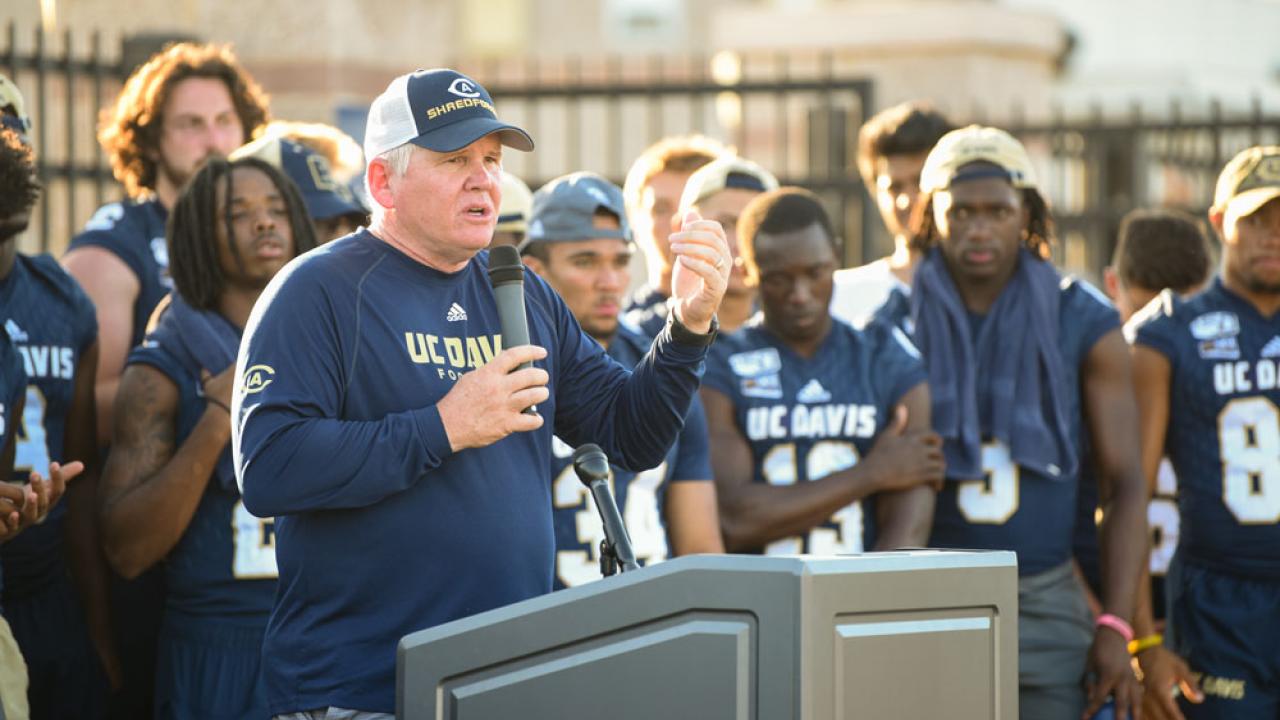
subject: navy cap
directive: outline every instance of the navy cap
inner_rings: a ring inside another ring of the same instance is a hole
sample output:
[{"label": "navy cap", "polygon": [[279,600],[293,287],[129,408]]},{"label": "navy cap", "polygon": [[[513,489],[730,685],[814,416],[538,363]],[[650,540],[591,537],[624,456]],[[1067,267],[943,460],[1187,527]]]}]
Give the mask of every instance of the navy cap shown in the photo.
[{"label": "navy cap", "polygon": [[367,210],[358,203],[348,187],[333,179],[329,163],[322,155],[296,142],[276,136],[266,136],[241,147],[231,153],[229,159],[234,160],[246,157],[255,157],[281,170],[298,186],[310,217],[315,220],[324,220],[350,214],[367,214]]},{"label": "navy cap", "polygon": [[[550,181],[534,194],[526,236],[521,245],[522,249],[535,242],[554,242],[611,238],[615,238],[630,242],[631,232],[626,214],[622,190],[601,176],[587,172],[576,172]],[[598,210],[605,210],[619,219],[619,228],[615,229],[595,227],[593,219]]]},{"label": "navy cap", "polygon": [[522,151],[531,151],[535,145],[524,129],[499,121],[491,97],[481,84],[452,69],[431,69],[400,76],[393,80],[386,90],[374,100],[370,108],[364,142],[364,151],[368,160],[408,142],[438,152],[454,152],[495,131],[503,144]]}]

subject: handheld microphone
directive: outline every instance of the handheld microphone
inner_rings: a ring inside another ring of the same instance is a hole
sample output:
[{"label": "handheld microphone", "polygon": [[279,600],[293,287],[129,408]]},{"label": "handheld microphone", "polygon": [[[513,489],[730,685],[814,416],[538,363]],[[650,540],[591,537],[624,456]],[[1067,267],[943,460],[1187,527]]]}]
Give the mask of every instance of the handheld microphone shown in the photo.
[{"label": "handheld microphone", "polygon": [[[492,247],[489,253],[489,266],[488,271],[498,310],[503,347],[507,348],[530,344],[524,297],[524,268],[518,251],[515,247],[503,245]],[[526,414],[536,414],[536,408],[531,407],[524,410]],[[532,362],[525,362],[516,369],[532,367]]]},{"label": "handheld microphone", "polygon": [[607,457],[600,447],[594,444],[586,444],[576,449],[573,456],[573,467],[580,481],[590,490],[602,520],[605,534],[605,542],[612,550],[623,572],[639,569],[626,529],[607,481],[609,474],[609,466]]}]

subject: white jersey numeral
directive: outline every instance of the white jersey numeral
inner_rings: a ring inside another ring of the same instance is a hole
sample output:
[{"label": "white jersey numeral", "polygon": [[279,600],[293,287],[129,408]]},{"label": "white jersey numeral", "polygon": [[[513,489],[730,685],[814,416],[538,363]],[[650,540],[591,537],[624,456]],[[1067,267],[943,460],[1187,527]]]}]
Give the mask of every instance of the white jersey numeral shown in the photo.
[{"label": "white jersey numeral", "polygon": [[232,523],[234,549],[233,562],[233,576],[237,579],[269,579],[278,577],[278,571],[275,550],[274,519],[265,519],[254,516],[244,507],[243,501],[237,501],[234,507]]},{"label": "white jersey numeral", "polygon": [[984,474],[983,479],[960,482],[957,491],[957,504],[961,513],[969,523],[1002,525],[1017,511],[1019,504],[1020,469],[1012,460],[1009,448],[999,441],[983,445],[982,451],[982,466]]},{"label": "white jersey numeral", "polygon": [[[558,578],[567,588],[600,579],[599,550],[601,541],[605,539],[603,524],[589,489],[580,482],[570,463],[553,482],[553,501],[556,509],[583,507],[574,516],[577,539],[587,550],[559,549],[556,554],[556,570]],[[658,502],[658,490],[666,476],[666,462],[657,467],[635,475],[627,487],[627,497],[624,507],[620,509],[637,560],[646,566],[666,560],[669,553],[666,535]],[[609,487],[614,488],[614,477],[611,469]]]},{"label": "white jersey numeral", "polygon": [[[830,521],[836,528],[818,526],[809,531],[807,539],[808,552],[812,554],[854,554],[863,552],[863,511],[860,501],[855,501],[833,514]],[[853,443],[846,441],[824,440],[814,444],[805,458],[807,478],[812,481],[852,467],[859,461],[859,455]],[[771,485],[794,485],[798,478],[797,454],[794,442],[773,446],[762,459],[762,475]],[[799,554],[805,551],[805,537],[795,536],[766,544],[765,553],[770,555]]]},{"label": "white jersey numeral", "polygon": [[1231,400],[1218,417],[1220,451],[1223,468],[1223,502],[1241,524],[1273,524],[1280,521],[1280,413],[1273,402],[1263,396]]},{"label": "white jersey numeral", "polygon": [[34,470],[43,473],[47,472],[51,459],[47,438],[47,432],[45,427],[46,399],[39,387],[33,384],[28,386],[23,414],[19,423],[14,468],[16,474],[28,473]]}]

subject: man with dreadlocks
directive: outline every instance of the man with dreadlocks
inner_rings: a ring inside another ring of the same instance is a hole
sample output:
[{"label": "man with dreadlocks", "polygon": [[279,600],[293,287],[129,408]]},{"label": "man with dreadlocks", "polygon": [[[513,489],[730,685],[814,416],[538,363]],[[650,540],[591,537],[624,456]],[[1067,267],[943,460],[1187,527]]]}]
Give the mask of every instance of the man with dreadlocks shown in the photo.
[{"label": "man with dreadlocks", "polygon": [[[85,591],[93,584],[86,581],[93,573],[87,558],[94,547],[93,502],[97,489],[97,456],[94,427],[93,375],[98,351],[93,305],[73,279],[49,255],[27,256],[16,252],[17,236],[25,229],[40,191],[30,151],[14,131],[0,131],[0,326],[23,358],[26,402],[18,424],[14,465],[4,468],[6,479],[40,492],[34,499],[29,491],[23,505],[37,499],[37,516],[23,533],[0,546],[3,563],[3,611],[29,668],[29,696],[32,718],[96,718],[106,691],[103,670],[88,631],[81,609],[97,598],[94,594],[77,593],[73,580]],[[68,487],[67,501],[52,507],[68,478],[86,467],[85,476]],[[53,483],[47,490],[36,472],[48,467]]]},{"label": "man with dreadlocks", "polygon": [[219,717],[263,717],[269,715],[259,681],[260,650],[275,588],[274,520],[254,518],[245,510],[236,486],[230,453],[230,394],[240,336],[255,301],[275,273],[295,256],[316,246],[315,236],[299,191],[281,172],[259,158],[247,157],[230,162],[213,158],[198,172],[177,201],[167,232],[175,287],[142,347],[132,351],[122,377],[109,458],[104,478],[102,515],[106,552],[117,573],[131,579],[162,560],[167,560],[168,590],[161,626],[155,704],[156,718]]},{"label": "man with dreadlocks", "polygon": [[[1129,623],[1146,548],[1145,500],[1130,363],[1116,311],[1101,293],[1079,280],[1061,278],[1048,259],[1053,224],[1024,147],[1010,135],[995,128],[972,126],[943,135],[926,160],[921,178],[922,199],[912,225],[927,252],[916,272],[909,304],[889,302],[883,310],[901,323],[909,310],[917,346],[924,357],[932,399],[932,424],[943,439],[947,478],[937,500],[930,546],[1016,550],[1019,568],[1019,700],[1022,717],[1074,720],[1093,714],[1111,694],[1119,719],[1140,705],[1140,688],[1130,666],[1126,643],[1133,638]],[[1074,505],[1085,441],[1094,461],[1104,519],[1099,528],[1103,560],[1103,613],[1093,622],[1071,566]]]},{"label": "man with dreadlocks", "polygon": [[[225,156],[261,131],[269,119],[267,97],[226,46],[178,42],[152,57],[129,77],[114,104],[102,110],[98,139],[129,199],[101,206],[72,241],[62,263],[88,294],[96,307],[101,347],[95,387],[98,410],[98,437],[102,447],[108,443],[118,385],[129,351],[142,341],[150,315],[172,286],[165,235],[166,219],[184,185],[208,157]],[[158,569],[131,583],[113,580],[111,596],[116,643],[120,658],[119,688],[112,698],[111,717],[135,720],[149,717],[155,666],[156,623],[163,597],[163,570]]]}]

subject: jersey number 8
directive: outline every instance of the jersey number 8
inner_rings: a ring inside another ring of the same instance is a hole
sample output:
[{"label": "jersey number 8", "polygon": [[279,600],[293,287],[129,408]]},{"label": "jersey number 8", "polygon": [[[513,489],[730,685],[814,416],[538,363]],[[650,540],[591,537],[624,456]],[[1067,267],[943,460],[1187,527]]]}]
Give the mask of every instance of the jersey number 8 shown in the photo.
[{"label": "jersey number 8", "polygon": [[1272,524],[1280,521],[1280,413],[1272,401],[1263,396],[1232,400],[1219,415],[1219,441],[1223,473],[1223,502],[1241,524]]}]

